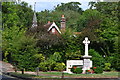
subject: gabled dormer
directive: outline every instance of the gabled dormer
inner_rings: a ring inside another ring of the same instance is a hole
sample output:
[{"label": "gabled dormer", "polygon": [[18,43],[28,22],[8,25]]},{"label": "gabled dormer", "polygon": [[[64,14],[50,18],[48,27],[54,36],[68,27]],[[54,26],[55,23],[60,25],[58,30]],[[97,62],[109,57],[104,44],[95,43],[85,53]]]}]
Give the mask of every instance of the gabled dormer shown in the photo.
[{"label": "gabled dormer", "polygon": [[61,32],[58,27],[55,23],[56,22],[52,22],[52,24],[50,26],[47,31],[51,34],[61,34]]}]

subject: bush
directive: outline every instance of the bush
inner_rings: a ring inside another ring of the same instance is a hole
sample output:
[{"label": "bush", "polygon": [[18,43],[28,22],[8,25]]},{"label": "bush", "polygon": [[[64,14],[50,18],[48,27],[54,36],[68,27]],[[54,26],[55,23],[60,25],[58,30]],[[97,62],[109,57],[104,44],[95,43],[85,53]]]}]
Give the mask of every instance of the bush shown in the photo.
[{"label": "bush", "polygon": [[63,71],[65,68],[65,64],[63,63],[57,63],[54,69],[58,71]]},{"label": "bush", "polygon": [[106,71],[110,71],[111,69],[110,70],[111,64],[109,63],[105,63],[104,71],[105,70]]},{"label": "bush", "polygon": [[78,67],[74,66],[71,68],[71,72],[76,73],[76,68]]},{"label": "bush", "polygon": [[88,69],[90,70],[86,70],[86,74],[94,74],[94,73],[93,69]]},{"label": "bush", "polygon": [[77,74],[81,74],[82,73],[82,69],[80,68],[76,68],[76,72]]},{"label": "bush", "polygon": [[45,62],[41,62],[39,65],[40,70],[44,71],[42,72],[47,72],[48,70],[47,65],[49,65]]},{"label": "bush", "polygon": [[93,67],[94,73],[98,73],[97,74],[99,73],[103,73],[103,71],[102,67],[95,67],[94,69]]},{"label": "bush", "polygon": [[105,67],[104,66],[105,60],[104,59],[100,54],[93,49],[91,49],[90,48],[89,53],[92,57],[92,59],[91,59],[93,62],[93,66]]},{"label": "bush", "polygon": [[78,68],[74,66],[74,67],[71,68],[71,72],[78,74],[81,74],[82,73],[82,69],[80,68]]}]

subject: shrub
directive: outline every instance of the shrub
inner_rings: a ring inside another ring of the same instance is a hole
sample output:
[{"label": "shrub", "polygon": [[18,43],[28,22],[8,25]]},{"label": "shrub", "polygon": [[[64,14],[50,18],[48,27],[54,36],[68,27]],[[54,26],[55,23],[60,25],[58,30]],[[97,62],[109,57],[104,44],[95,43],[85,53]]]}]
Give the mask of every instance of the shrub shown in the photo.
[{"label": "shrub", "polygon": [[76,72],[77,74],[81,74],[82,73],[82,69],[80,68],[76,68]]},{"label": "shrub", "polygon": [[94,73],[98,73],[96,74],[100,73],[103,73],[103,71],[102,67],[96,67],[94,68],[93,69]]},{"label": "shrub", "polygon": [[65,68],[65,64],[63,63],[57,63],[54,69],[58,71],[63,71]]},{"label": "shrub", "polygon": [[78,67],[74,66],[71,68],[71,72],[76,73],[76,68]]},{"label": "shrub", "polygon": [[39,66],[40,70],[44,71],[45,72],[49,70],[50,72],[53,68],[54,64],[56,64],[56,62],[54,60],[49,59],[45,60],[45,61],[40,63]]},{"label": "shrub", "polygon": [[92,59],[91,59],[93,62],[93,66],[98,66],[103,67],[105,62],[104,58],[97,52],[93,49],[91,49],[90,48],[89,53],[92,57]]},{"label": "shrub", "polygon": [[86,73],[91,73],[91,70],[86,70]]},{"label": "shrub", "polygon": [[49,65],[45,62],[41,62],[39,65],[40,70],[42,70],[44,72],[48,71],[47,65]]},{"label": "shrub", "polygon": [[71,72],[76,73],[76,66],[75,66],[71,68]]},{"label": "shrub", "polygon": [[71,72],[75,73],[76,72],[74,68],[72,66],[71,71]]},{"label": "shrub", "polygon": [[105,63],[104,71],[105,70],[106,71],[110,71],[111,69],[110,70],[111,64],[109,63]]},{"label": "shrub", "polygon": [[80,68],[78,68],[74,66],[74,67],[71,68],[71,72],[75,73],[80,74],[82,73],[82,69]]},{"label": "shrub", "polygon": [[86,70],[86,73],[89,74],[93,74],[94,73],[93,69],[89,69],[91,70]]}]

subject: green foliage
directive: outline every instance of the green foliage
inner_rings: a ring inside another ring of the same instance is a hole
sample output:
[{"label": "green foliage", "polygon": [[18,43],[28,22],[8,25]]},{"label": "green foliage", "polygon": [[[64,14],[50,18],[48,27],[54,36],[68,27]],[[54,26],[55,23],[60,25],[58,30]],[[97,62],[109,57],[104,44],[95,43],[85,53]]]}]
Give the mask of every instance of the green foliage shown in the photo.
[{"label": "green foliage", "polygon": [[81,55],[81,51],[80,47],[81,49],[81,44],[77,41],[77,37],[74,36],[73,32],[74,31],[70,29],[66,29],[66,31],[63,35],[62,33],[62,38],[64,39],[64,43],[65,47],[64,47],[66,54],[65,52],[65,57],[67,60],[70,59],[68,60],[73,59],[80,59]]},{"label": "green foliage", "polygon": [[71,70],[71,72],[75,73],[76,72],[74,68],[73,67],[69,70]]},{"label": "green foliage", "polygon": [[[26,28],[26,27],[30,27],[32,23],[33,11],[29,5],[28,7],[28,3],[22,2],[18,4],[13,2],[3,2],[2,5],[2,16],[3,28],[1,28],[0,33],[2,33],[2,44],[0,44],[2,47],[3,56],[3,60],[7,62],[7,61],[17,65],[17,67],[21,69],[24,68],[27,70],[34,70],[39,65],[41,69],[41,70],[45,71],[50,70],[54,70],[55,64],[59,62],[64,62],[69,59],[80,59],[83,52],[81,51],[84,51],[82,42],[85,36],[88,36],[91,42],[89,52],[92,57],[93,65],[96,66],[104,67],[104,63],[110,63],[112,69],[120,70],[120,60],[119,47],[118,42],[119,44],[119,38],[118,33],[120,29],[119,28],[119,12],[118,14],[119,8],[118,3],[111,2],[111,3],[107,2],[99,3],[101,2],[94,3],[96,2],[90,2],[91,7],[83,12],[81,8],[78,6],[82,5],[78,2],[61,3],[60,5],[57,5],[53,11],[45,10],[46,11],[37,12],[37,17],[38,21],[39,29],[31,31],[30,35]],[[46,24],[49,21],[55,21],[58,27],[60,26],[61,15],[65,14],[66,22],[66,32],[59,37],[57,36],[46,33],[47,30],[41,28],[41,24],[42,25]],[[74,36],[74,32],[81,32],[78,36]],[[102,55],[106,55],[105,59],[103,59]],[[104,68],[108,69],[107,64]],[[93,9],[92,8],[93,6],[97,8]],[[60,68],[55,68],[58,69]]]},{"label": "green foliage", "polygon": [[90,5],[90,9],[92,9],[95,5],[96,2],[90,1],[88,5]]},{"label": "green foliage", "polygon": [[[34,70],[35,67],[37,67],[39,62],[43,60],[38,59],[40,60],[39,61],[35,61],[34,58],[36,57],[32,57],[37,54],[38,54],[38,48],[34,47],[36,46],[36,41],[33,37],[27,36],[25,34],[25,29],[21,29],[18,27],[14,26],[14,27],[7,28],[7,26],[4,30],[2,34],[4,35],[2,37],[3,41],[3,45],[2,43],[3,47],[3,59],[8,59],[6,60],[13,64],[16,64],[19,69],[21,69],[25,68],[27,70]],[[6,56],[6,52],[10,54],[8,54]]]},{"label": "green foliage", "polygon": [[101,67],[96,67],[96,69],[93,69],[94,73],[99,74],[99,73],[103,73],[103,68]]},{"label": "green foliage", "polygon": [[110,70],[111,64],[109,63],[105,63],[104,71],[105,70],[106,71],[110,71],[111,69]]},{"label": "green foliage", "polygon": [[79,51],[73,52],[69,52],[65,54],[66,58],[69,59],[80,59],[82,55],[81,54],[80,49]]},{"label": "green foliage", "polygon": [[65,69],[65,64],[63,63],[58,63],[51,59],[49,59],[45,60],[45,61],[40,63],[39,66],[40,70],[44,71],[48,71],[49,69],[49,71],[53,70],[62,71]]},{"label": "green foliage", "polygon": [[[120,58],[120,54],[116,53],[112,53],[115,54],[108,59],[111,64],[111,69],[116,69],[114,70],[120,71],[120,66],[119,68],[120,64],[119,62],[120,60],[119,56]],[[118,48],[119,48],[119,47],[118,46]]]},{"label": "green foliage", "polygon": [[54,60],[52,61],[60,62],[61,58],[61,56],[59,52],[56,52],[52,55],[51,55],[49,59]]},{"label": "green foliage", "polygon": [[[118,29],[119,25],[118,22],[119,24],[118,15],[118,3],[116,2],[117,3],[111,2],[113,3],[105,2],[103,3],[97,3],[96,5],[96,9],[103,14],[102,17],[103,18],[105,18],[101,20],[101,22],[99,30],[97,31],[99,35],[98,36],[99,41],[100,39],[100,44],[102,44],[101,48],[102,46],[102,51],[103,51],[105,55],[109,56],[113,55],[114,51],[113,44],[114,46],[115,39],[118,35],[119,27]],[[112,7],[107,7],[110,6]]]},{"label": "green foliage", "polygon": [[[18,42],[21,38],[22,37],[24,36],[25,30],[23,29],[20,30],[20,28],[15,26],[10,28],[5,28],[3,32],[2,33],[3,37],[2,35],[3,42],[2,46],[3,44],[3,52],[7,52],[6,51],[9,53],[13,52],[11,51],[17,51],[16,47],[17,48],[18,48],[20,44],[17,44],[20,42]],[[14,52],[14,53],[15,53],[16,52]]]},{"label": "green foliage", "polygon": [[36,54],[33,56],[36,62],[44,61],[45,59],[45,57],[41,54]]},{"label": "green foliage", "polygon": [[53,67],[56,63],[57,62],[51,59],[46,60],[47,64],[48,62],[47,66],[49,70],[50,71],[54,69],[54,67]]},{"label": "green foliage", "polygon": [[44,72],[48,71],[47,64],[48,66],[47,62],[41,62],[39,65],[39,69],[43,71]]},{"label": "green foliage", "polygon": [[[61,56],[56,52],[48,58],[47,58],[47,60],[44,60],[44,62],[42,62],[39,64],[40,70],[42,70],[42,71],[48,71],[48,70],[50,71],[54,69],[54,65],[56,64],[56,61],[59,61],[60,58],[57,57],[57,56]],[[57,58],[56,57],[57,57]],[[58,58],[58,59],[57,59]]]},{"label": "green foliage", "polygon": [[6,57],[10,54],[6,51],[4,54],[4,58],[5,57],[3,60],[4,62],[8,62],[8,58]]},{"label": "green foliage", "polygon": [[102,2],[104,3],[99,2],[95,4],[96,9],[100,12],[105,14],[114,16],[114,18],[117,14],[118,16],[118,6],[119,6],[118,2]]},{"label": "green foliage", "polygon": [[65,14],[63,15],[65,15],[66,23],[66,30],[68,28],[72,28],[70,29],[77,31],[77,26],[78,16],[81,16],[81,14],[77,12],[71,10],[59,11],[58,10],[52,11],[45,10],[45,11],[38,12],[37,15],[38,21],[39,23],[38,24],[42,25],[47,24],[48,21],[52,21],[50,22],[54,21],[55,21],[55,22],[58,26],[60,29],[60,25],[61,15]]},{"label": "green foliage", "polygon": [[37,59],[35,62],[34,55],[38,54],[38,50],[35,46],[35,42],[34,44],[35,40],[36,39],[32,39],[31,37],[22,37],[24,38],[20,38],[22,39],[17,42],[20,42],[15,44],[20,44],[18,48],[17,46],[17,51],[13,53],[15,54],[12,54],[11,59],[12,57],[13,61],[17,62],[18,69],[19,68],[22,69],[20,68],[25,68],[27,70],[34,70],[38,65],[38,63],[42,60],[37,61]]},{"label": "green foliage", "polygon": [[92,59],[91,59],[93,62],[93,66],[96,66],[103,67],[105,62],[104,58],[97,52],[93,49],[90,49],[89,51],[89,55],[93,56],[92,57]]},{"label": "green foliage", "polygon": [[25,27],[23,28],[31,26],[32,24],[32,20],[33,12],[30,6],[27,6],[29,5],[25,2],[22,2],[18,4],[16,4],[13,2],[2,2],[2,15],[3,15],[2,19],[3,23],[3,27],[13,27],[14,26]]},{"label": "green foliage", "polygon": [[71,70],[71,72],[78,74],[81,74],[82,72],[82,68],[72,67]]},{"label": "green foliage", "polygon": [[55,52],[59,52],[60,50],[59,51],[60,45],[61,47],[63,43],[62,42],[62,38],[58,36],[54,35],[48,33],[46,28],[43,27],[45,26],[39,26],[39,28],[31,28],[28,33],[29,35],[34,36],[37,40],[37,44],[35,45],[39,48],[39,52],[45,55],[47,56],[45,57],[48,57],[54,53]]},{"label": "green foliage", "polygon": [[54,69],[58,71],[63,71],[65,68],[65,64],[63,63],[56,63],[56,65]]},{"label": "green foliage", "polygon": [[85,11],[84,11],[82,15],[78,17],[79,19],[77,22],[77,31],[83,32],[82,33],[81,37],[82,36],[84,37],[87,36],[92,40],[96,39],[96,35],[97,36],[95,32],[96,28],[97,30],[101,21],[101,13],[96,10],[93,10],[89,9]]},{"label": "green foliage", "polygon": [[113,65],[113,69],[114,68],[118,71],[120,71],[120,54],[116,54],[116,57],[115,55],[114,60],[115,64]]},{"label": "green foliage", "polygon": [[54,9],[58,11],[62,11],[71,10],[76,11],[80,13],[82,13],[82,10],[79,6],[82,4],[78,2],[71,2],[67,3],[61,3],[60,5],[58,4],[56,8]]},{"label": "green foliage", "polygon": [[76,68],[76,72],[77,74],[81,74],[82,73],[82,69],[80,68]]}]

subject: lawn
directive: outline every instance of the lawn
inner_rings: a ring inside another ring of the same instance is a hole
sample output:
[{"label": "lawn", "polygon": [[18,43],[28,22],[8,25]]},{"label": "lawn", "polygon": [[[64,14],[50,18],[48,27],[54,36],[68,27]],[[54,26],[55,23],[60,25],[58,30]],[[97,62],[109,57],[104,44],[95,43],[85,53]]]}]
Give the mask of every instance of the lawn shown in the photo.
[{"label": "lawn", "polygon": [[[72,74],[64,73],[65,78],[66,77],[75,78],[118,78],[118,74],[120,74],[119,72],[104,72],[101,74]],[[61,72],[41,72],[38,74],[42,74],[52,76],[59,76],[60,77],[62,75]]]},{"label": "lawn", "polygon": [[[118,78],[118,74],[120,74],[119,72],[104,72],[101,74],[72,74],[64,73],[64,77],[67,78]],[[31,78],[29,77],[34,78],[61,78],[62,74],[61,72],[39,72],[39,76],[27,74],[13,73],[11,73],[11,74],[23,77],[28,77]]]}]

